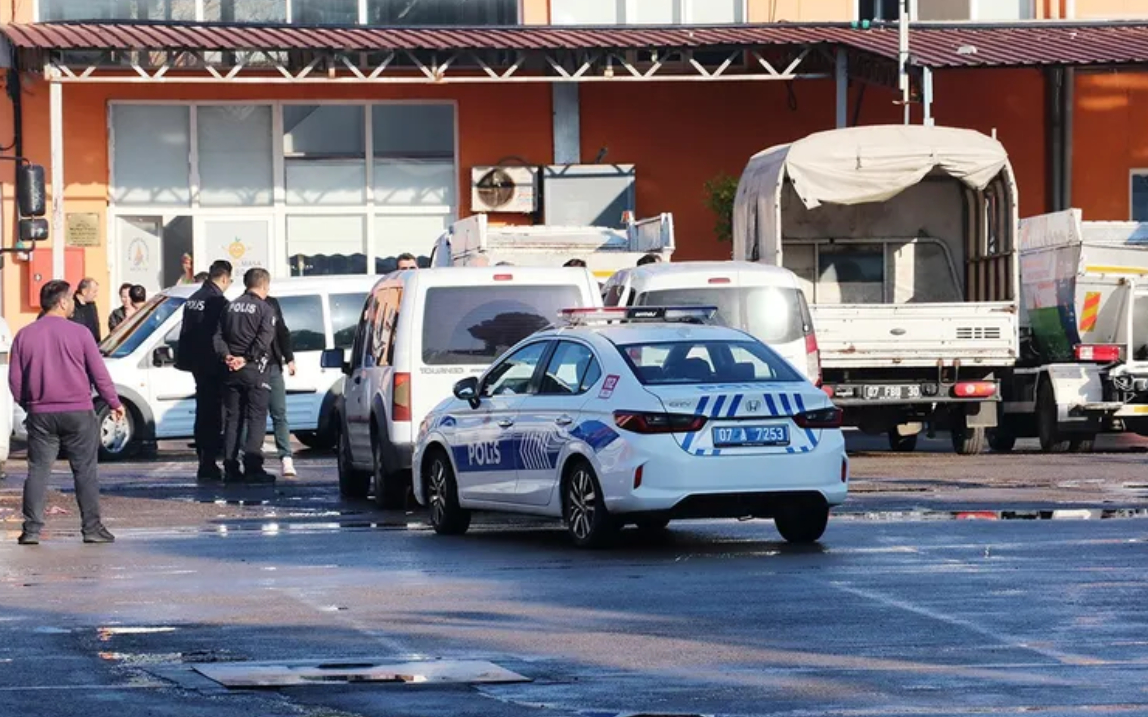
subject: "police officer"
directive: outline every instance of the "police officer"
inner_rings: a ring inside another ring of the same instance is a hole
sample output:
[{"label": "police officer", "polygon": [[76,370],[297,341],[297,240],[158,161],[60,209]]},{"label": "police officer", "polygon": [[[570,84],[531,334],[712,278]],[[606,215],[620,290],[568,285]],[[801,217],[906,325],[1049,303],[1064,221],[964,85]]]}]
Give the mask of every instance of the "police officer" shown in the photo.
[{"label": "police officer", "polygon": [[[244,277],[245,293],[230,304],[222,316],[214,338],[215,352],[227,367],[224,389],[225,481],[274,482],[274,477],[263,469],[262,445],[265,438],[271,388],[269,383],[272,344],[275,338],[276,311],[265,301],[270,288],[270,274],[264,269],[254,268],[247,271]],[[240,441],[245,423],[246,431],[242,475],[239,468]]]},{"label": "police officer", "polygon": [[232,283],[232,265],[227,261],[221,260],[213,263],[201,288],[192,295],[185,305],[175,367],[193,373],[196,385],[196,409],[194,433],[199,462],[197,477],[201,480],[222,480],[222,474],[216,462],[221,446],[222,420],[222,386],[226,368],[214,351],[213,340],[222,315],[229,303],[224,294]]}]

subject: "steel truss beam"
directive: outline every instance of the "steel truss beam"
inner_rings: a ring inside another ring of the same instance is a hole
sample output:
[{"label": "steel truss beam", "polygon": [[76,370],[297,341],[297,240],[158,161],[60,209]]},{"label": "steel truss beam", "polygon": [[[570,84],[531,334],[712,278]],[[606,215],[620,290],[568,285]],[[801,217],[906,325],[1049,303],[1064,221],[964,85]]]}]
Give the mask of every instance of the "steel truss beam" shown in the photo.
[{"label": "steel truss beam", "polygon": [[403,50],[374,52],[358,51],[266,50],[220,52],[195,50],[149,51],[57,52],[46,58],[22,58],[21,65],[43,67],[48,80],[63,83],[228,83],[274,84],[387,83],[394,84],[618,82],[683,81],[784,81],[833,77],[833,63],[826,63],[824,49],[807,46],[726,49],[701,52],[672,48],[629,50],[535,50],[492,52],[461,50],[449,54]]}]

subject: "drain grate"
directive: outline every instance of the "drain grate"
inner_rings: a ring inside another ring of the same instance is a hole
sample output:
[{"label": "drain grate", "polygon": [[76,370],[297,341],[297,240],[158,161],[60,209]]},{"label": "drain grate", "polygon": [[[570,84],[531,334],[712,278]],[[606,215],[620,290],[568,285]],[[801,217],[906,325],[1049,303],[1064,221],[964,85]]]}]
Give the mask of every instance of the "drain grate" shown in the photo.
[{"label": "drain grate", "polygon": [[196,672],[228,688],[273,688],[302,685],[364,683],[447,684],[509,683],[530,682],[529,678],[487,661],[461,660],[440,660],[396,662],[361,660],[222,663],[198,664],[194,666]]}]

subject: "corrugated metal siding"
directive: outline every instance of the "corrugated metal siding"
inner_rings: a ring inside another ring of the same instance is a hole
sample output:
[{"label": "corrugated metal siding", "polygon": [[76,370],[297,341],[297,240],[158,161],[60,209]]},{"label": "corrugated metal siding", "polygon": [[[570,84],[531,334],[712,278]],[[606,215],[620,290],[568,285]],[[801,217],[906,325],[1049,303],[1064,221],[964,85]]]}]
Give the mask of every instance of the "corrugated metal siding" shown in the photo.
[{"label": "corrugated metal siding", "polygon": [[[890,59],[897,58],[898,40],[895,25],[862,30],[839,24],[783,24],[719,27],[634,28],[580,28],[551,26],[412,28],[366,28],[193,24],[119,23],[41,23],[8,25],[2,30],[18,49],[103,50],[439,50],[591,50],[661,48],[755,48],[772,45],[835,44]],[[1029,23],[1009,26],[914,26],[911,36],[911,51],[914,64],[939,68],[950,67],[1119,64],[1148,62],[1148,23],[1067,24]]]}]

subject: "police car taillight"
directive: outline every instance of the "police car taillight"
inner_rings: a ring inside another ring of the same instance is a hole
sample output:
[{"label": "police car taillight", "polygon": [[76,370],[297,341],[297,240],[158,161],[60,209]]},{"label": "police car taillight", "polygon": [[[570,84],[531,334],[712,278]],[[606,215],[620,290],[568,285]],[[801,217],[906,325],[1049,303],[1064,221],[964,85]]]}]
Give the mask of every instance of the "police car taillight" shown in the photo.
[{"label": "police car taillight", "polygon": [[706,417],[692,414],[677,414],[622,411],[614,411],[614,419],[616,426],[628,431],[641,434],[658,434],[700,431],[705,425],[707,421]]}]

